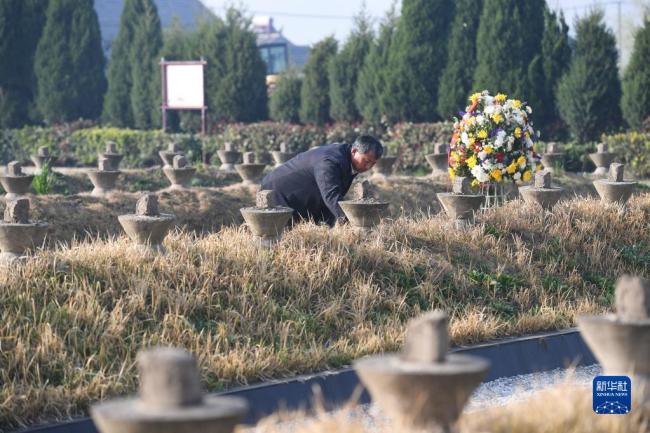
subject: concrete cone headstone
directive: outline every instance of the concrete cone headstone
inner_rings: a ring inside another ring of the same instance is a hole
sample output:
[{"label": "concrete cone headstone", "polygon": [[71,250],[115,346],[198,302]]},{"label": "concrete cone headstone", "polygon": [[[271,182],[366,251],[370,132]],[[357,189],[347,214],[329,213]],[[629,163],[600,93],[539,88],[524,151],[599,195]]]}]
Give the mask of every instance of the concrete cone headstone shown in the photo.
[{"label": "concrete cone headstone", "polygon": [[293,158],[296,154],[294,152],[290,152],[286,143],[282,142],[279,147],[280,151],[272,151],[271,154],[275,163],[275,167],[279,166]]},{"label": "concrete cone headstone", "polygon": [[397,157],[384,155],[377,160],[373,168],[373,178],[381,181],[388,182],[390,177],[393,173],[395,162],[397,161]]},{"label": "concrete cone headstone", "polygon": [[238,397],[227,397],[205,396],[201,388],[199,372],[195,358],[183,350],[174,348],[154,348],[139,352],[137,359],[140,383],[138,398],[109,401],[93,405],[91,409],[91,415],[100,433],[189,433],[208,432],[231,433],[247,412],[248,408],[246,401]]},{"label": "concrete cone headstone", "polygon": [[395,354],[371,356],[354,362],[354,368],[363,384],[369,392],[374,403],[396,422],[396,429],[400,430],[405,427],[407,431],[448,432],[453,431],[454,426],[472,392],[481,383],[489,368],[489,362],[478,357],[463,355],[449,354],[448,317],[444,312],[437,310],[426,314],[409,322],[404,346],[401,353]]},{"label": "concrete cone headstone", "polygon": [[163,169],[166,167],[171,167],[173,163],[173,159],[175,156],[182,155],[181,146],[176,142],[169,142],[167,148],[167,149],[159,151],[159,155],[163,163]]},{"label": "concrete cone headstone", "polygon": [[425,155],[426,160],[430,165],[432,169],[432,177],[447,175],[448,173],[448,164],[447,145],[444,143],[436,143],[434,146],[434,153],[432,154]]},{"label": "concrete cone headstone", "polygon": [[0,263],[9,264],[22,257],[27,251],[43,244],[47,230],[48,224],[41,222],[31,222],[29,216],[30,206],[29,199],[23,197],[19,197],[8,201],[4,213],[4,218],[0,225]]},{"label": "concrete cone headstone", "polygon": [[608,314],[599,316],[585,315],[578,317],[578,326],[584,339],[602,366],[605,375],[625,375],[630,377],[632,384],[633,407],[650,417],[650,280],[644,278],[632,276],[622,276],[617,282],[615,290],[615,314]]},{"label": "concrete cone headstone", "polygon": [[175,220],[175,216],[171,214],[160,214],[158,207],[158,198],[156,194],[146,192],[141,195],[136,204],[135,214],[118,215],[118,220],[130,239],[135,243],[136,248],[144,252],[156,252],[165,253],[163,242]]},{"label": "concrete cone headstone", "polygon": [[638,182],[624,180],[624,164],[612,163],[610,166],[607,179],[594,180],[593,184],[597,191],[602,201],[610,203],[614,203],[614,202],[625,205],[631,196]]},{"label": "concrete cone headstone", "polygon": [[351,199],[340,201],[339,204],[349,221],[351,226],[361,233],[365,233],[369,232],[380,223],[381,219],[385,217],[388,213],[389,203],[385,201],[377,200],[374,196],[373,186],[366,180],[354,184],[350,193]]},{"label": "concrete cone headstone", "polygon": [[106,144],[104,153],[99,155],[100,158],[105,158],[110,160],[111,167],[116,170],[119,166],[124,156],[118,152],[116,143],[112,141],[107,141]]},{"label": "concrete cone headstone", "polygon": [[224,148],[217,151],[218,156],[221,161],[221,166],[218,168],[222,171],[229,172],[235,172],[235,164],[237,164],[242,156],[240,152],[236,151],[234,144],[231,142],[224,142]]},{"label": "concrete cone headstone", "polygon": [[550,171],[545,169],[535,174],[534,186],[520,186],[519,191],[522,197],[527,204],[540,206],[545,210],[551,210],[556,203],[561,199],[564,189],[562,188],[552,186],[552,176]]},{"label": "concrete cone headstone", "polygon": [[560,143],[553,142],[549,142],[546,146],[546,151],[541,157],[541,161],[545,169],[549,172],[553,173],[557,167],[558,168],[563,169],[565,154]]},{"label": "concrete cone headstone", "polygon": [[253,238],[255,245],[265,248],[270,248],[280,241],[283,233],[293,214],[293,210],[287,207],[277,206],[273,191],[269,190],[261,190],[256,195],[256,206],[243,208],[240,211],[247,225],[253,234]]},{"label": "concrete cone headstone", "polygon": [[94,188],[90,195],[99,196],[103,196],[113,191],[115,187],[118,178],[121,172],[113,166],[113,159],[102,156],[98,160],[98,169],[88,169],[87,174],[94,186]]},{"label": "concrete cone headstone", "polygon": [[39,174],[42,170],[45,164],[50,164],[52,159],[52,155],[51,155],[49,147],[45,146],[40,146],[38,149],[36,154],[30,156],[31,159],[36,167],[35,174]]},{"label": "concrete cone headstone", "polygon": [[235,169],[242,179],[244,185],[248,185],[250,186],[259,184],[262,177],[265,166],[265,164],[256,163],[255,153],[250,151],[243,154],[243,163],[235,165]]},{"label": "concrete cone headstone", "polygon": [[162,168],[164,173],[171,183],[170,190],[179,190],[183,191],[190,188],[192,179],[196,171],[194,167],[189,166],[188,162],[185,156],[181,154],[177,154],[172,157],[171,166],[166,166]]},{"label": "concrete cone headstone", "polygon": [[597,176],[606,175],[608,171],[610,165],[617,156],[613,153],[609,152],[609,147],[607,143],[599,143],[597,146],[597,152],[589,154],[590,159],[592,160],[597,167],[593,174]]},{"label": "concrete cone headstone", "polygon": [[6,192],[5,199],[7,201],[24,196],[30,192],[34,176],[24,174],[22,170],[22,164],[17,161],[12,161],[7,165],[5,173],[0,178],[0,182]]},{"label": "concrete cone headstone", "polygon": [[479,211],[484,200],[484,196],[480,194],[472,194],[469,178],[460,176],[456,176],[453,181],[451,193],[436,193],[437,197],[446,213],[454,223],[457,229],[465,229],[473,224],[475,213]]}]

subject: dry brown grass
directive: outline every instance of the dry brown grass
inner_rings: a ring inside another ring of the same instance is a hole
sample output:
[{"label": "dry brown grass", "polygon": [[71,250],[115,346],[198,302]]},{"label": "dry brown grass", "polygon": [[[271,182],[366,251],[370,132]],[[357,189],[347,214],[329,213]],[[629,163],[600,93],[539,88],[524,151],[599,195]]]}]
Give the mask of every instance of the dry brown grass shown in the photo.
[{"label": "dry brown grass", "polygon": [[[629,415],[596,415],[592,409],[592,393],[564,384],[537,393],[526,400],[463,414],[458,424],[458,433],[648,433],[650,429],[650,420],[644,418],[638,405]],[[297,413],[276,415],[261,421],[255,429],[255,433],[389,433],[408,433],[412,431],[393,424],[387,419],[370,419],[352,405],[339,411],[331,413],[320,411],[310,417]],[[240,433],[246,431],[241,427]]]},{"label": "dry brown grass", "polygon": [[405,320],[437,306],[451,312],[451,334],[455,344],[471,343],[510,335],[571,326],[577,313],[602,311],[610,307],[615,279],[624,272],[649,276],[650,250],[650,193],[633,197],[625,214],[618,206],[604,206],[594,199],[575,199],[558,206],[553,215],[530,212],[516,201],[481,217],[481,224],[466,232],[450,229],[444,216],[399,219],[385,223],[367,240],[345,227],[332,229],[302,224],[290,232],[273,252],[254,249],[244,228],[229,227],[209,236],[177,231],[165,240],[169,254],[151,259],[135,253],[126,238],[76,241],[69,246],[43,251],[23,264],[0,273],[0,430],[83,414],[90,402],[135,390],[134,356],[140,348],[157,344],[180,346],[198,355],[209,390],[271,378],[341,366],[365,354],[399,349]]}]

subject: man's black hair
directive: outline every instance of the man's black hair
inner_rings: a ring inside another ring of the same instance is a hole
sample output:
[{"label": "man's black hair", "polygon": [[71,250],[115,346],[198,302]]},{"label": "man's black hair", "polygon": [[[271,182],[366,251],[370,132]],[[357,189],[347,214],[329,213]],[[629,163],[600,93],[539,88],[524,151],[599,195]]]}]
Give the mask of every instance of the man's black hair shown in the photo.
[{"label": "man's black hair", "polygon": [[355,141],[352,146],[352,148],[357,149],[358,153],[364,154],[370,151],[375,155],[377,159],[381,158],[383,154],[384,150],[383,146],[380,141],[376,138],[370,135],[360,135]]}]

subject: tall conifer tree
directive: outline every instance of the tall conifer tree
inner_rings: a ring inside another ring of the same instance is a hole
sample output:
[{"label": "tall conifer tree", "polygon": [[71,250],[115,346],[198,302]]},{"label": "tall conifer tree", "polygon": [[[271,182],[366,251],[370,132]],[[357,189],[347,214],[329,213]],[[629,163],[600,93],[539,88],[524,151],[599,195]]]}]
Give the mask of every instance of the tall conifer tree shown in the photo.
[{"label": "tall conifer tree", "polygon": [[0,116],[0,127],[19,127],[38,118],[35,108],[36,80],[34,74],[34,58],[36,47],[44,26],[47,0],[5,0],[0,3],[0,60]]},{"label": "tall conifer tree", "polygon": [[310,53],[309,59],[304,69],[304,77],[301,92],[301,99],[300,118],[303,123],[311,123],[321,125],[327,123],[330,119],[330,107],[328,67],[330,61],[336,55],[337,49],[337,42],[331,35],[323,40],[314,45]]},{"label": "tall conifer tree", "polygon": [[623,82],[623,90],[622,107],[626,122],[633,128],[640,128],[645,120],[650,116],[650,16],[645,15],[643,25],[635,34],[634,47],[630,61],[626,69]]},{"label": "tall conifer tree", "polygon": [[225,43],[224,60],[225,74],[221,80],[215,103],[221,107],[225,118],[231,121],[251,122],[266,119],[268,115],[268,100],[266,86],[266,67],[256,44],[256,36],[250,29],[250,21],[237,9],[229,8],[226,14],[225,27]]},{"label": "tall conifer tree", "polygon": [[340,121],[352,122],[360,120],[360,114],[355,101],[355,92],[360,71],[369,52],[373,39],[370,18],[363,9],[355,19],[356,24],[350,36],[340,51],[331,61],[329,67],[330,91],[331,106],[330,113],[333,120]]},{"label": "tall conifer tree", "polygon": [[438,86],[443,69],[446,62],[448,30],[453,11],[453,2],[449,0],[403,0],[401,17],[399,22],[395,41],[391,46],[391,52],[389,58],[389,70],[386,90],[388,95],[386,112],[390,120],[407,120],[419,122],[437,120]]},{"label": "tall conifer tree", "polygon": [[153,0],[141,0],[136,6],[137,23],[134,27],[133,36],[130,46],[130,55],[132,87],[130,91],[130,98],[133,117],[133,126],[139,129],[149,129],[160,125],[160,104],[161,98],[159,57],[162,46],[162,32],[160,20],[156,6]]},{"label": "tall conifer tree", "polygon": [[473,90],[478,91],[486,89],[493,93],[504,92],[513,98],[524,99],[534,108],[539,105],[539,100],[544,90],[544,83],[538,81],[543,77],[541,53],[541,43],[544,27],[544,2],[537,0],[485,0],[477,34],[476,53],[476,69],[474,75]]},{"label": "tall conifer tree", "polygon": [[612,31],[607,28],[603,20],[603,11],[597,10],[575,22],[576,36],[575,53],[568,71],[560,81],[557,92],[557,99],[560,113],[575,139],[582,141],[598,140],[601,133],[619,128],[621,121],[621,85],[618,74],[616,40]]},{"label": "tall conifer tree", "polygon": [[385,94],[386,79],[390,49],[391,44],[394,39],[398,20],[394,5],[388,12],[380,25],[379,33],[377,38],[371,46],[369,53],[359,74],[357,85],[355,92],[355,100],[357,107],[365,121],[373,123],[379,123],[382,115],[385,111],[382,101],[382,96],[385,95],[390,98],[392,96]]},{"label": "tall conifer tree", "polygon": [[99,116],[106,87],[106,79],[104,75],[104,61],[98,20],[91,0],[51,0],[48,7],[46,24],[36,50],[35,61],[35,73],[38,85],[37,105],[43,119],[49,123],[61,122],[84,118],[92,119]]},{"label": "tall conifer tree", "polygon": [[473,63],[476,53],[476,35],[482,10],[482,0],[456,0],[454,16],[451,29],[448,50],[448,60],[441,77],[438,104],[438,112],[441,118],[448,119],[466,106],[468,97],[471,92],[474,70]]},{"label": "tall conifer tree", "polygon": [[293,72],[289,72],[282,75],[270,98],[270,116],[274,121],[290,123],[299,123],[300,94],[302,83],[302,79]]},{"label": "tall conifer tree", "polygon": [[571,49],[569,44],[568,27],[562,13],[558,15],[546,7],[544,12],[545,18],[545,27],[542,39],[542,48],[543,68],[546,91],[542,95],[542,105],[536,108],[535,123],[543,129],[543,136],[549,138],[560,138],[564,126],[559,115],[555,94],[560,79],[568,69],[571,59]]},{"label": "tall conifer tree", "polygon": [[132,76],[132,66],[131,59],[132,45],[138,20],[139,4],[141,0],[125,0],[120,19],[119,31],[111,46],[111,54],[108,66],[108,89],[106,95],[102,117],[105,122],[117,127],[130,127],[134,125],[134,121],[131,100]]}]

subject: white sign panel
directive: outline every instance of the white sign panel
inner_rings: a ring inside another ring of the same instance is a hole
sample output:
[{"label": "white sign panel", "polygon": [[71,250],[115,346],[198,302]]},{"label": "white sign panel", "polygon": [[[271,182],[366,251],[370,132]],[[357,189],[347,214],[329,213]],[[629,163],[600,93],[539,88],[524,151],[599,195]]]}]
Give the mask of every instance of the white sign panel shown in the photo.
[{"label": "white sign panel", "polygon": [[204,89],[203,64],[181,64],[175,65],[169,63],[166,67],[166,82],[167,108],[174,109],[199,109],[204,108]]}]

